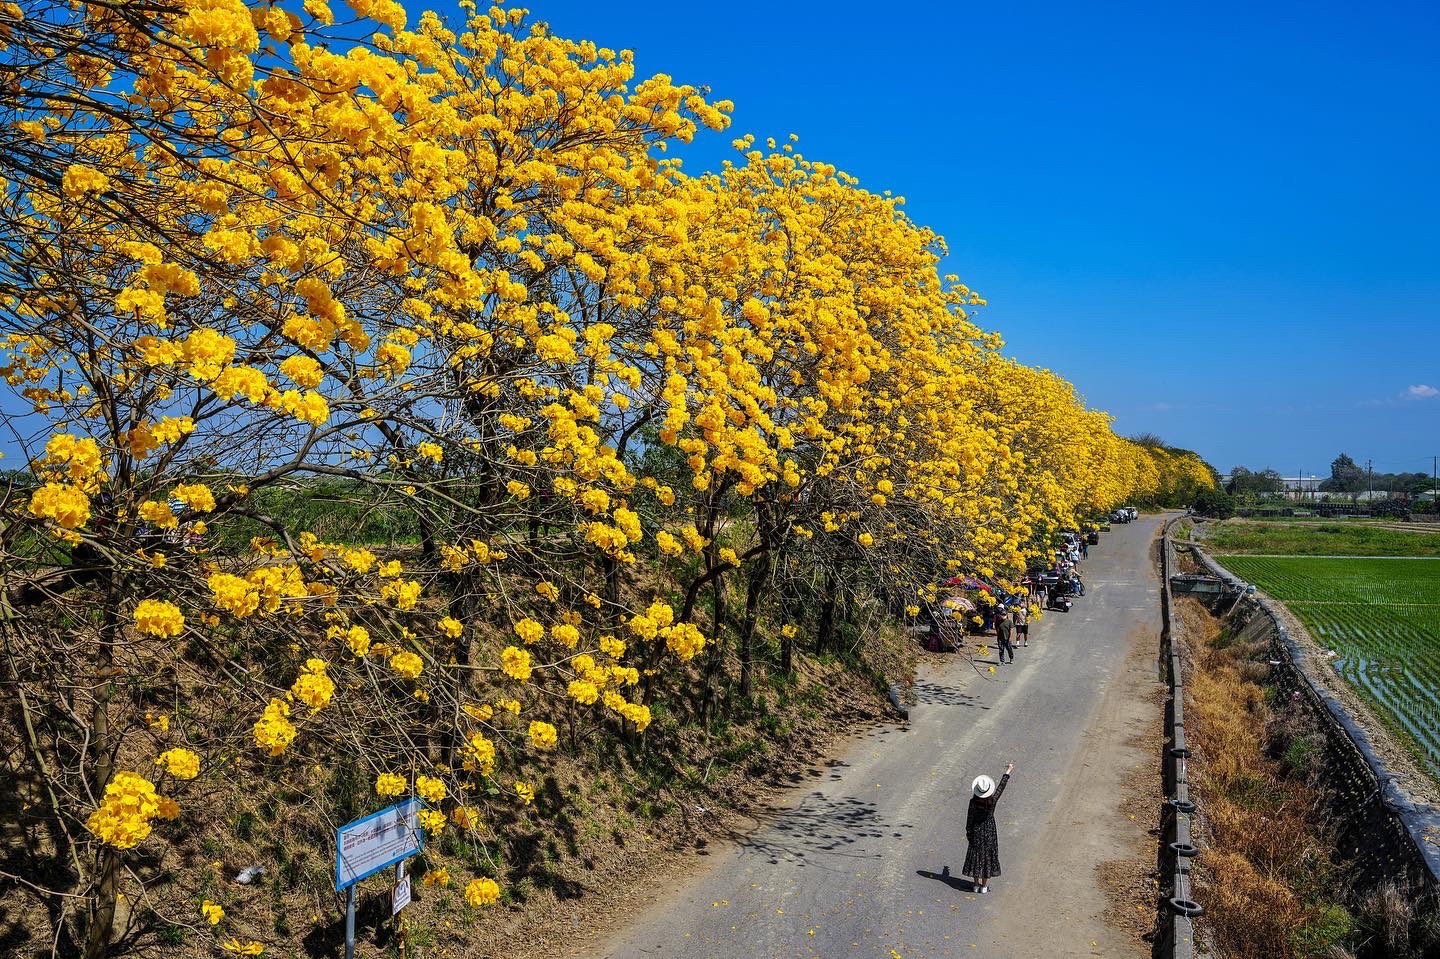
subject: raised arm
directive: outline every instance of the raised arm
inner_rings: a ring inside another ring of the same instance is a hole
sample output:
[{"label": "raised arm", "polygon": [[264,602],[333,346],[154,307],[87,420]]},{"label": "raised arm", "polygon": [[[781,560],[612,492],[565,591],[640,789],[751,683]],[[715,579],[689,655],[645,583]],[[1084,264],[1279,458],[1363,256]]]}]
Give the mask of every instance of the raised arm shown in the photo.
[{"label": "raised arm", "polygon": [[1012,763],[1007,765],[1007,769],[1001,778],[998,784],[994,799],[997,803],[1003,793],[1014,768],[1014,764]]}]

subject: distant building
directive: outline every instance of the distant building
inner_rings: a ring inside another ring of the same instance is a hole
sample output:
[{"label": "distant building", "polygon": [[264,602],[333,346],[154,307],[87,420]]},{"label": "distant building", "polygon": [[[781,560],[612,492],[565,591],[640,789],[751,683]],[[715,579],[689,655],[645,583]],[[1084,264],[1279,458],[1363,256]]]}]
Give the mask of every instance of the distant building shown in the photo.
[{"label": "distant building", "polygon": [[[1285,491],[1281,495],[1288,499],[1295,500],[1319,500],[1323,495],[1319,489],[1319,485],[1329,477],[1310,474],[1282,477]],[[1225,488],[1229,486],[1232,476],[1227,474],[1220,477],[1219,482],[1221,487]]]},{"label": "distant building", "polygon": [[1305,500],[1316,499],[1320,498],[1319,484],[1327,478],[1312,474],[1290,477],[1284,477],[1285,494],[1288,498],[1296,500]]}]

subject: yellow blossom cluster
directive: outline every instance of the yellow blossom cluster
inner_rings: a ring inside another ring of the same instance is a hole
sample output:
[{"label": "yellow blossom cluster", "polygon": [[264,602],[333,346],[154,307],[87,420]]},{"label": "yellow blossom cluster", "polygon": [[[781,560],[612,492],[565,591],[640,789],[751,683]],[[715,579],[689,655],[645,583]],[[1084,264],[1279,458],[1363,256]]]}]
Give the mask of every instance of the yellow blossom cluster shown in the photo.
[{"label": "yellow blossom cluster", "polygon": [[86,827],[101,841],[118,849],[131,849],[150,835],[154,818],[174,819],[178,814],[178,809],[172,801],[158,794],[151,782],[132,772],[122,771],[117,773],[107,785],[100,806],[87,818]]},{"label": "yellow blossom cluster", "polygon": [[525,650],[512,645],[505,647],[501,654],[501,668],[506,675],[515,680],[523,682],[530,678],[532,671],[532,666],[529,653]]},{"label": "yellow blossom cluster", "polygon": [[272,699],[254,725],[253,734],[256,744],[263,749],[268,750],[270,756],[278,756],[284,753],[298,732],[288,718],[290,711],[288,704],[279,699]]},{"label": "yellow blossom cluster", "polygon": [[531,645],[543,639],[546,630],[543,624],[531,618],[527,617],[520,620],[513,625],[514,633],[527,645]]},{"label": "yellow blossom cluster", "polygon": [[325,660],[317,658],[309,658],[289,690],[290,695],[296,700],[308,706],[312,714],[328,706],[335,690],[335,682],[327,675],[327,664]]},{"label": "yellow blossom cluster", "polygon": [[490,878],[480,878],[471,881],[467,886],[465,892],[465,899],[473,908],[479,908],[496,903],[499,899],[499,886]]},{"label": "yellow blossom cluster", "polygon": [[447,789],[442,779],[425,775],[420,775],[416,777],[415,790],[417,794],[429,802],[438,803],[446,799]]},{"label": "yellow blossom cluster", "polygon": [[200,762],[198,755],[187,749],[177,747],[162,752],[155,760],[156,765],[162,766],[168,773],[178,779],[185,780],[193,779],[199,774]]},{"label": "yellow blossom cluster", "polygon": [[467,739],[462,749],[466,768],[475,770],[486,775],[493,773],[496,761],[496,751],[493,742],[478,732],[472,732]]},{"label": "yellow blossom cluster", "polygon": [[50,482],[41,487],[32,495],[29,507],[31,513],[38,518],[51,520],[64,529],[74,530],[83,526],[89,521],[91,510],[89,497],[80,488],[71,485]]},{"label": "yellow blossom cluster", "polygon": [[549,750],[555,748],[557,741],[557,730],[552,724],[541,721],[531,721],[528,730],[528,738],[531,746],[539,750]]},{"label": "yellow blossom cluster", "polygon": [[402,795],[408,788],[408,783],[404,777],[393,773],[382,773],[377,776],[374,786],[376,794],[383,797],[390,797]]},{"label": "yellow blossom cluster", "polygon": [[135,608],[132,615],[136,629],[144,634],[160,638],[169,638],[179,635],[185,625],[185,620],[180,608],[170,601],[147,599],[141,601]]},{"label": "yellow blossom cluster", "polygon": [[423,670],[423,661],[418,655],[407,650],[400,650],[394,652],[389,658],[389,665],[400,676],[407,679],[417,679]]},{"label": "yellow blossom cluster", "polygon": [[97,491],[103,478],[104,464],[100,448],[95,439],[88,437],[78,438],[71,433],[55,433],[46,444],[46,456],[32,465],[37,476],[45,480],[70,483],[89,494]]}]

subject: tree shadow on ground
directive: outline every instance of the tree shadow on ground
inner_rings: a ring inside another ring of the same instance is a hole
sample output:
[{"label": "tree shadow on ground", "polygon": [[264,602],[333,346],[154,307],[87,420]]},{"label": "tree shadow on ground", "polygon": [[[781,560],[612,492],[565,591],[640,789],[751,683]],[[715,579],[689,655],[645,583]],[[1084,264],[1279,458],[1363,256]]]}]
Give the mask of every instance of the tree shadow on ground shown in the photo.
[{"label": "tree shadow on ground", "polygon": [[880,849],[866,849],[867,841],[899,838],[912,825],[888,823],[880,813],[875,803],[853,797],[833,798],[817,791],[808,795],[799,806],[788,810],[772,807],[761,817],[767,819],[767,824],[751,833],[732,832],[728,838],[740,848],[742,855],[764,857],[770,865],[782,862],[825,868],[822,863],[826,857],[839,856],[854,859],[880,859],[884,855]]},{"label": "tree shadow on ground", "polygon": [[[367,943],[382,951],[394,940],[394,928],[391,922],[390,891],[364,890],[357,892],[355,934],[357,943]],[[342,955],[345,942],[345,921],[342,904],[340,916],[324,924],[317,924],[301,939],[304,955],[311,957],[330,957]],[[336,897],[343,903],[343,894]]]},{"label": "tree shadow on ground", "polygon": [[966,706],[986,710],[991,708],[979,701],[978,697],[955,688],[927,681],[917,681],[911,686],[917,705]]}]

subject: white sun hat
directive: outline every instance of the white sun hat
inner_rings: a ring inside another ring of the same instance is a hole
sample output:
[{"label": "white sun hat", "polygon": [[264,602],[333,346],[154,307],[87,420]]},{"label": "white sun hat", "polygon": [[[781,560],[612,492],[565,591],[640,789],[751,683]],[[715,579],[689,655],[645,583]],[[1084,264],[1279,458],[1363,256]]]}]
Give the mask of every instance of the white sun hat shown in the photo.
[{"label": "white sun hat", "polygon": [[995,791],[996,785],[993,779],[987,775],[979,775],[973,782],[972,787],[975,796],[979,798],[989,798]]}]

